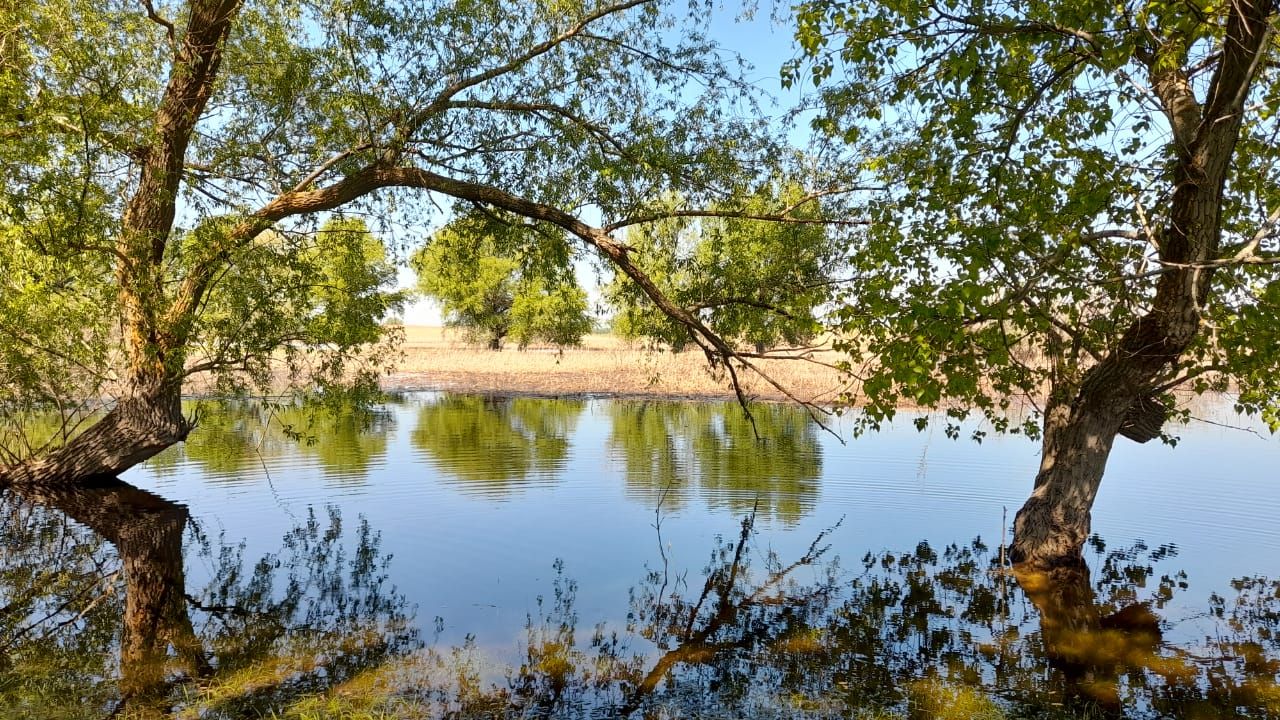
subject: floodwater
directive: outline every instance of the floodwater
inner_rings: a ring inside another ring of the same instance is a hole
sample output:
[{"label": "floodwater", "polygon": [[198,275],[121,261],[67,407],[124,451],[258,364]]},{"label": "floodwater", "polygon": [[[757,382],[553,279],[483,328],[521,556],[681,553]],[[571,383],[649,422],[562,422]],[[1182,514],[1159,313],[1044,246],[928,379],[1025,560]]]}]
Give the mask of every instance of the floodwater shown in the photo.
[{"label": "floodwater", "polygon": [[191,440],[125,475],[82,492],[12,489],[0,513],[0,631],[6,639],[0,671],[0,716],[97,717],[143,712],[191,717],[827,717],[982,718],[1045,717],[1280,717],[1280,485],[1280,443],[1221,409],[1181,430],[1177,448],[1118,441],[1095,510],[1088,573],[1019,579],[998,570],[1002,533],[1031,487],[1038,446],[1021,437],[949,440],[940,426],[918,431],[911,417],[854,440],[838,419],[828,434],[796,407],[756,406],[756,432],[734,404],[481,397],[423,392],[368,412],[202,403]]}]

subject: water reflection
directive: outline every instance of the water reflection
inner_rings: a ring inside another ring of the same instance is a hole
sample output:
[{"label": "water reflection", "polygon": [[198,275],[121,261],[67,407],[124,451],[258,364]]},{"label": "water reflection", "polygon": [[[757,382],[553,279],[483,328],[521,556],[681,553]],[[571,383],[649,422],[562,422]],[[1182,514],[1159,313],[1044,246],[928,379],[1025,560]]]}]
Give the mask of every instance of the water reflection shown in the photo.
[{"label": "water reflection", "polygon": [[[211,480],[234,482],[299,463],[320,468],[330,482],[364,482],[369,471],[386,459],[393,428],[417,411],[408,440],[440,473],[442,482],[470,495],[491,499],[505,498],[528,484],[558,482],[573,454],[572,440],[588,403],[583,400],[497,397],[440,394],[412,402],[391,403],[374,409],[320,407],[239,402],[188,404],[188,412],[198,414],[199,424],[186,443],[163,452],[148,464],[158,474],[173,473],[186,462],[198,466]],[[677,508],[697,497],[711,509],[750,512],[792,526],[815,508],[822,470],[822,451],[818,426],[800,409],[782,405],[762,405],[754,409],[755,430],[735,403],[613,402],[593,418],[608,422],[608,453],[625,478],[628,496],[651,507]]]},{"label": "water reflection", "polygon": [[1163,642],[1162,606],[1187,583],[1180,575],[1156,575],[1154,568],[1168,551],[1138,547],[1102,554],[1096,579],[1083,567],[1053,578],[1008,577],[994,566],[988,549],[979,541],[938,551],[923,543],[913,552],[869,554],[849,572],[830,559],[821,538],[801,557],[786,563],[768,553],[760,564],[748,521],[737,539],[717,548],[700,581],[685,584],[666,572],[653,572],[634,590],[625,631],[598,625],[588,644],[575,642],[574,583],[558,578],[552,603],[529,625],[524,656],[502,681],[483,688],[472,656],[456,652],[440,659],[454,675],[418,698],[441,697],[463,717],[669,717],[1080,718],[1161,718],[1276,717],[1280,704],[1276,680],[1280,665],[1280,583],[1257,578],[1236,583],[1236,598],[1212,601],[1213,632],[1192,643]]},{"label": "water reflection", "polygon": [[[630,591],[627,611],[583,630],[575,605],[577,585],[560,563],[548,596],[529,617],[519,657],[504,669],[478,645],[423,649],[403,598],[393,589],[377,533],[363,522],[349,534],[338,511],[308,515],[284,538],[282,550],[246,565],[243,548],[208,537],[192,524],[186,508],[113,478],[76,490],[18,486],[5,491],[0,519],[0,624],[5,649],[0,676],[0,714],[40,717],[162,716],[233,718],[273,713],[280,717],[816,717],[994,718],[1030,717],[1275,717],[1280,711],[1280,581],[1241,578],[1204,608],[1202,637],[1180,630],[1163,614],[1189,586],[1188,577],[1167,569],[1176,559],[1172,546],[1109,549],[1096,539],[1094,566],[1035,576],[1006,574],[981,540],[937,550],[924,542],[908,553],[867,553],[849,568],[839,563],[825,533],[797,557],[783,558],[762,548],[750,515],[732,537],[717,542],[699,578],[658,557]],[[190,592],[189,566],[208,572],[203,588]]]},{"label": "water reflection", "polygon": [[297,454],[312,460],[331,481],[346,483],[363,480],[369,469],[386,455],[388,438],[395,424],[395,415],[390,409],[350,406],[334,407],[285,403],[195,401],[185,403],[187,414],[197,417],[197,426],[185,443],[169,448],[148,463],[159,473],[173,470],[185,461],[198,465],[213,478],[237,478],[244,473],[279,464]]},{"label": "water reflection", "polygon": [[443,395],[424,402],[418,410],[418,421],[411,437],[412,445],[421,450],[463,490],[487,497],[503,497],[533,477],[555,479],[569,455],[569,439],[585,406],[581,400],[489,397],[454,395]]},{"label": "water reflection", "polygon": [[758,514],[793,525],[816,505],[823,460],[816,425],[800,408],[782,405],[761,405],[753,408],[758,435],[738,406],[728,403],[659,402],[611,403],[608,408],[612,423],[609,445],[614,455],[622,460],[629,493],[649,506],[677,507],[698,493],[708,505],[740,513],[755,510]]},{"label": "water reflection", "polygon": [[184,570],[183,538],[190,519],[186,508],[115,479],[101,479],[79,488],[12,486],[5,491],[0,529],[7,550],[0,557],[0,624],[6,642],[0,696],[3,714],[31,717],[160,716],[197,703],[200,717],[241,717],[331,685],[416,647],[418,638],[404,600],[390,583],[377,534],[361,522],[351,542],[343,542],[343,523],[337,509],[323,519],[311,514],[285,538],[283,550],[246,567],[240,547],[218,543],[192,529],[192,546],[212,571],[206,588],[189,595]]}]

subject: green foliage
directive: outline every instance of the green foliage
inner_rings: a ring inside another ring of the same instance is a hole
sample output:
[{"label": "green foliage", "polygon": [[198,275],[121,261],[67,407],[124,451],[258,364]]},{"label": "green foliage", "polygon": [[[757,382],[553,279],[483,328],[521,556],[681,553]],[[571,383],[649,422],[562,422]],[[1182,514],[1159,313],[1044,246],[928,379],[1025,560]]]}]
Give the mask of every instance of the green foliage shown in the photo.
[{"label": "green foliage", "polygon": [[113,299],[105,282],[111,273],[104,263],[83,262],[72,256],[46,252],[37,236],[24,234],[0,222],[0,336],[0,409],[0,414],[60,405],[67,410],[70,422],[92,410],[79,404],[95,387],[110,379],[114,358],[112,345],[111,308]]},{"label": "green foliage", "polygon": [[[801,222],[774,222],[731,217],[669,218],[641,225],[628,232],[626,239],[638,264],[672,300],[693,311],[730,341],[762,349],[782,344],[794,346],[811,342],[822,328],[817,313],[829,298],[842,253],[836,236],[827,226],[812,221],[820,217],[815,201],[801,205],[792,215]],[[617,310],[613,330],[624,337],[652,339],[679,349],[689,341],[688,330],[659,311],[644,292],[627,278],[618,275],[606,290],[606,297]],[[802,201],[804,193],[795,185],[765,186],[741,202],[717,206],[718,212],[763,215]]]},{"label": "green foliage", "polygon": [[[1152,246],[1171,222],[1172,166],[1181,155],[1171,112],[1161,112],[1154,88],[1162,76],[1182,76],[1199,106],[1209,108],[1208,85],[1221,61],[1224,29],[1239,5],[1153,2],[924,3],[908,0],[871,3],[815,0],[799,6],[797,36],[806,56],[783,69],[786,82],[821,85],[824,112],[813,122],[818,132],[858,155],[857,170],[868,184],[887,188],[867,201],[862,214],[870,222],[853,247],[851,280],[834,316],[863,383],[867,424],[876,425],[902,403],[983,412],[998,430],[1037,432],[1037,424],[1008,408],[1010,396],[1042,397],[1050,382],[1070,398],[1084,373],[1115,347],[1125,329],[1148,309],[1163,271]],[[1227,264],[1212,277],[1213,290],[1202,308],[1208,330],[1155,384],[1179,383],[1198,392],[1240,384],[1244,409],[1276,407],[1280,354],[1269,338],[1276,311],[1271,265]],[[1275,249],[1267,214],[1280,204],[1276,113],[1280,74],[1269,66],[1248,89],[1244,125],[1223,190],[1221,258],[1229,258],[1260,232],[1264,259]]]},{"label": "green foliage", "polygon": [[581,338],[592,330],[586,295],[578,285],[559,233],[549,235],[545,228],[522,225],[509,218],[475,213],[461,216],[434,234],[428,243],[411,257],[411,264],[417,274],[419,291],[439,301],[448,325],[465,329],[472,339],[485,342],[491,349],[500,349],[504,338],[515,337],[521,349],[538,340],[561,346],[581,344]]},{"label": "green foliage", "polygon": [[[72,416],[140,388],[172,390],[199,375],[200,391],[329,390],[349,383],[367,391],[396,354],[379,321],[396,312],[402,297],[387,290],[394,253],[405,251],[395,228],[439,225],[443,195],[485,208],[498,205],[543,222],[583,216],[618,220],[644,213],[656,197],[676,191],[696,202],[731,194],[749,176],[775,166],[775,143],[763,123],[751,117],[756,90],[741,80],[740,69],[705,37],[706,21],[647,2],[594,3],[524,0],[306,2],[302,0],[247,0],[213,11],[206,0],[139,2],[62,0],[34,4],[0,1],[0,416],[57,405]],[[519,342],[574,343],[588,328],[583,294],[567,282],[569,237],[560,231],[540,243],[561,262],[559,273],[532,272],[524,257],[510,299],[511,334]],[[501,276],[501,264],[486,260],[463,269],[487,279]],[[365,228],[355,217],[378,218],[379,227]]]},{"label": "green foliage", "polygon": [[[358,218],[335,216],[313,232],[266,233],[236,255],[231,266],[209,293],[209,299],[192,333],[214,366],[225,390],[239,390],[246,378],[268,388],[276,378],[278,367],[276,349],[283,349],[289,375],[308,380],[340,380],[348,370],[347,360],[364,347],[385,338],[382,319],[402,308],[406,293],[387,289],[395,280],[395,268],[382,241]],[[193,236],[219,233],[218,223],[195,230]]]}]

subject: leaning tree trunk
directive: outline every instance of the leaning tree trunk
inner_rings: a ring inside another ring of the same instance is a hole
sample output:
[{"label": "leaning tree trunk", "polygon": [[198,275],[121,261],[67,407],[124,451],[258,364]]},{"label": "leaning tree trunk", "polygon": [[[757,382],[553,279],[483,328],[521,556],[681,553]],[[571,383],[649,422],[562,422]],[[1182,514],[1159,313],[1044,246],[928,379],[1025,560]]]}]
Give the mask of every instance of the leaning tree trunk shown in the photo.
[{"label": "leaning tree trunk", "polygon": [[1158,379],[1175,363],[1194,338],[1200,323],[1195,299],[1160,292],[1154,310],[1132,323],[1114,352],[1086,373],[1075,394],[1064,398],[1065,388],[1054,388],[1044,417],[1041,465],[1030,497],[1016,515],[1011,555],[1013,562],[1042,569],[1083,565],[1082,548],[1091,531],[1091,511],[1117,434],[1143,443],[1158,436],[1164,421],[1163,406],[1151,396]]},{"label": "leaning tree trunk", "polygon": [[[180,398],[184,355],[201,300],[210,285],[206,272],[187,277],[174,297],[168,294],[174,257],[167,250],[174,228],[187,152],[196,127],[215,88],[224,46],[242,4],[239,0],[192,0],[188,5],[184,27],[169,26],[172,56],[168,80],[146,132],[139,132],[136,146],[124,139],[139,172],[124,211],[111,249],[117,259],[115,271],[123,343],[129,363],[125,391],[99,422],[54,451],[16,467],[0,468],[0,482],[68,483],[122,472],[185,438],[190,428],[181,411]],[[193,260],[200,267],[212,267],[219,254]]]},{"label": "leaning tree trunk", "polygon": [[128,394],[114,403],[99,421],[55,450],[13,467],[0,468],[0,482],[24,484],[64,484],[80,482],[91,478],[116,475],[152,457],[168,447],[185,439],[192,425],[182,413],[180,382],[136,382]]},{"label": "leaning tree trunk", "polygon": [[1075,565],[1090,531],[1090,513],[1116,434],[1126,434],[1142,442],[1158,434],[1163,418],[1151,397],[1196,338],[1214,273],[1224,263],[1220,255],[1224,193],[1253,80],[1271,52],[1273,0],[1238,0],[1227,11],[1220,54],[1204,103],[1196,96],[1176,42],[1139,51],[1136,57],[1147,65],[1150,85],[1171,126],[1173,162],[1168,217],[1154,237],[1161,269],[1148,312],[1136,318],[1106,355],[1084,375],[1075,394],[1063,386],[1053,388],[1044,423],[1043,458],[1031,497],[1016,516],[1013,561],[1044,567]]}]

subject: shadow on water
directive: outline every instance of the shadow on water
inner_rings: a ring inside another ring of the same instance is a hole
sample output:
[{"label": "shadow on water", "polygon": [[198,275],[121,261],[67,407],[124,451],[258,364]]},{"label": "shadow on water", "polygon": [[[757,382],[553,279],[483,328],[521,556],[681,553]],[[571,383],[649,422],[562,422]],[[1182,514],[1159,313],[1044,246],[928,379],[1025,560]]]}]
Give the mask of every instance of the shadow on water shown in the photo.
[{"label": "shadow on water", "polygon": [[[840,718],[1276,717],[1280,712],[1280,582],[1246,577],[1211,599],[1201,619],[1210,629],[1202,636],[1166,641],[1172,626],[1160,613],[1188,585],[1185,576],[1160,570],[1175,554],[1171,547],[1108,549],[1097,539],[1094,566],[1043,576],[1005,574],[981,541],[936,550],[924,542],[908,553],[869,553],[845,568],[821,534],[800,557],[786,559],[761,548],[750,515],[735,536],[718,541],[700,577],[691,577],[659,557],[631,590],[627,615],[581,630],[575,604],[577,585],[558,562],[550,594],[529,617],[517,659],[493,657],[472,641],[455,648],[423,647],[405,601],[393,588],[377,533],[361,521],[348,539],[338,510],[308,515],[284,538],[281,551],[246,565],[242,547],[211,539],[192,524],[185,507],[111,478],[80,489],[13,487],[5,491],[0,519],[0,625],[4,646],[0,683],[0,713],[14,717],[398,717],[793,717]],[[191,563],[209,574],[202,588],[189,590]]]},{"label": "shadow on water", "polygon": [[[587,644],[575,642],[574,583],[558,578],[551,608],[529,622],[525,655],[503,680],[482,689],[472,660],[456,651],[445,660],[455,668],[456,680],[432,696],[452,699],[446,710],[462,717],[767,717],[955,719],[1050,718],[1162,718],[1277,717],[1280,707],[1276,678],[1280,668],[1280,583],[1255,578],[1237,582],[1235,598],[1216,597],[1205,615],[1215,620],[1213,633],[1195,642],[1167,644],[1160,609],[1186,582],[1180,575],[1154,575],[1168,549],[1136,547],[1103,554],[1097,578],[1081,567],[1051,577],[1002,574],[981,541],[936,551],[923,542],[914,552],[869,554],[852,570],[842,569],[820,537],[803,556],[786,564],[768,552],[760,562],[749,517],[739,537],[714,551],[700,582],[684,582],[660,569],[632,591],[626,627],[596,626]],[[1136,601],[1145,588],[1152,597]]]}]

